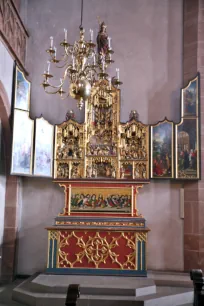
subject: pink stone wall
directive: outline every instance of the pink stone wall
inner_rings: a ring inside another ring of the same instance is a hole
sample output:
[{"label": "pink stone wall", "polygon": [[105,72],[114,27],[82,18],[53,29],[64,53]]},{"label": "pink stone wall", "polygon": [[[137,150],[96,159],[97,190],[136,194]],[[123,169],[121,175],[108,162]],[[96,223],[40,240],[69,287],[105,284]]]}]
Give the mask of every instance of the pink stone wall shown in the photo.
[{"label": "pink stone wall", "polygon": [[[114,57],[115,62],[111,71],[114,76],[116,66],[120,68],[120,76],[124,83],[122,87],[121,116],[121,121],[127,120],[131,110],[136,109],[140,115],[140,120],[146,123],[155,123],[167,116],[169,120],[179,121],[180,113],[180,88],[182,84],[182,49],[183,13],[182,0],[85,0],[84,5],[84,26],[88,33],[91,27],[96,34],[98,28],[97,16],[106,22],[115,52]],[[76,108],[74,100],[70,99],[61,102],[58,96],[46,95],[40,85],[42,81],[41,75],[46,66],[47,55],[45,51],[49,45],[49,37],[54,35],[54,43],[58,45],[63,38],[63,30],[66,26],[68,33],[68,38],[72,43],[79,34],[80,14],[80,0],[43,0],[28,1],[27,27],[30,34],[27,52],[27,69],[30,73],[30,78],[32,82],[31,101],[31,114],[33,118],[42,115],[53,124],[62,122],[68,109],[76,109],[76,116],[79,120],[83,120],[83,111],[79,112]],[[138,206],[142,214],[146,217],[148,225],[151,229],[148,246],[148,268],[159,270],[183,270],[183,221],[179,215],[179,200],[180,184],[176,183],[156,181],[141,189],[138,201]],[[30,178],[23,178],[22,212],[21,225],[19,233],[18,262],[17,272],[21,274],[30,274],[46,267],[46,232],[43,227],[53,223],[53,218],[63,205],[63,192],[59,190],[48,180],[38,180]],[[28,221],[32,219],[32,227]],[[36,219],[30,217],[34,215]]]}]

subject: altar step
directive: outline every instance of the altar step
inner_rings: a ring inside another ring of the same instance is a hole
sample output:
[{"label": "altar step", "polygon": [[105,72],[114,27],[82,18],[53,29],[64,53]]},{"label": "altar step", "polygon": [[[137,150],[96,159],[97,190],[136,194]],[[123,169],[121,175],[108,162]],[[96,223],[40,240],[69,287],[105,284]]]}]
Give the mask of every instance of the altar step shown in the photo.
[{"label": "altar step", "polygon": [[[145,278],[121,277],[80,276],[71,276],[65,275],[61,276],[57,275],[50,275],[40,274],[25,281],[15,288],[14,288],[12,296],[14,300],[23,304],[30,306],[64,306],[65,302],[67,288],[70,283],[80,284],[80,290],[81,294],[77,305],[80,306],[136,306],[174,306],[187,304],[192,305],[193,297],[193,289],[180,287],[167,286],[167,280],[166,282],[166,286],[157,286],[154,284],[160,280],[157,274],[157,281],[150,277]],[[171,285],[174,283],[170,276]],[[178,282],[175,276],[175,282],[178,283]]]}]

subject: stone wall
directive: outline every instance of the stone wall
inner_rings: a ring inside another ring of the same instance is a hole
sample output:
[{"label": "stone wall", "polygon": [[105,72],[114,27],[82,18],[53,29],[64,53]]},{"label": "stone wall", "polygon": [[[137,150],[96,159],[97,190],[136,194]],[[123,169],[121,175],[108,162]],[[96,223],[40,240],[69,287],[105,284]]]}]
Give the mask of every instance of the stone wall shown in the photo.
[{"label": "stone wall", "polygon": [[13,69],[14,61],[7,50],[4,44],[0,40],[0,56],[1,60],[0,67],[0,118],[2,125],[1,138],[2,138],[0,174],[0,281],[10,281],[13,279],[16,236],[16,224],[17,202],[17,178],[13,176],[10,176],[11,147],[12,134],[10,122],[11,102],[13,79]]},{"label": "stone wall", "polygon": [[[102,0],[85,0],[84,5],[84,26],[87,31],[87,38],[90,27],[94,30],[95,36],[98,29],[97,16],[108,24],[108,32],[112,39],[112,44],[115,51],[112,75],[114,75],[116,66],[120,68],[120,75],[123,82],[121,100],[121,121],[127,121],[131,109],[136,109],[140,115],[140,120],[146,123],[155,123],[167,116],[169,120],[179,121],[180,113],[180,88],[182,84],[182,51],[183,11],[182,0]],[[70,99],[61,101],[58,96],[46,95],[40,85],[42,81],[41,75],[46,67],[47,55],[45,51],[49,45],[49,37],[54,35],[54,44],[58,45],[64,36],[63,29],[68,28],[68,39],[72,42],[79,36],[80,13],[80,0],[62,0],[58,3],[54,0],[34,1],[28,1],[27,26],[30,36],[27,49],[27,63],[26,67],[30,74],[29,78],[32,82],[31,97],[31,117],[42,115],[53,124],[62,122],[68,109],[74,109],[78,120],[83,120],[83,112],[77,111],[75,101]],[[138,206],[140,211],[146,218],[151,231],[149,235],[148,250],[148,269],[163,270],[183,270],[183,221],[179,215],[180,184],[167,181],[156,181],[143,188],[138,197]],[[17,274],[30,274],[42,270],[46,267],[47,241],[47,234],[44,226],[53,224],[53,219],[63,206],[63,192],[49,180],[43,179],[23,178],[22,185],[23,189],[22,200],[22,214],[19,232]]]},{"label": "stone wall", "polygon": [[[1,121],[0,134],[0,164],[1,162],[0,169],[0,256],[1,254],[2,255],[2,249],[4,230],[5,203],[6,183],[6,173],[4,164],[5,162],[5,147],[3,139],[3,124]],[[13,72],[13,60],[10,55],[1,41],[0,42],[0,56],[1,60],[0,69],[0,81],[5,90],[7,95],[9,99],[8,100],[11,105],[12,84]],[[2,112],[3,105],[1,105],[0,108],[0,120],[3,120],[2,116],[3,110]],[[0,260],[0,279],[1,277],[1,262],[2,256],[1,256]],[[3,97],[0,97],[1,98],[3,99]]]}]

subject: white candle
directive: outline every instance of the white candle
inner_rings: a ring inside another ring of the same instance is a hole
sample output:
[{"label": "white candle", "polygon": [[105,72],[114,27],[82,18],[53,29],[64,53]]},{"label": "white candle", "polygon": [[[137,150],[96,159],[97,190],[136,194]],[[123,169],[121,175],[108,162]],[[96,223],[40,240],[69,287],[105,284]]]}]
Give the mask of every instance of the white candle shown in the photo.
[{"label": "white candle", "polygon": [[90,41],[93,42],[93,31],[94,30],[90,29]]},{"label": "white candle", "polygon": [[47,69],[47,74],[49,74],[50,70],[50,61],[47,61],[48,66]]},{"label": "white candle", "polygon": [[108,78],[109,84],[110,90],[111,88],[111,77]]},{"label": "white candle", "polygon": [[93,60],[93,65],[96,65],[96,58],[94,53]]},{"label": "white candle", "polygon": [[116,68],[116,79],[119,80],[119,68]]},{"label": "white candle", "polygon": [[111,49],[111,37],[108,37],[108,48]]},{"label": "white candle", "polygon": [[75,58],[72,53],[72,64],[74,70],[75,68]]},{"label": "white candle", "polygon": [[51,35],[50,40],[50,47],[53,48],[53,37]]},{"label": "white candle", "polygon": [[102,61],[102,70],[104,73],[105,65],[105,60],[103,56]]},{"label": "white candle", "polygon": [[65,40],[66,42],[67,40],[67,29],[64,28]]},{"label": "white candle", "polygon": [[58,48],[54,47],[55,54],[55,58],[56,58],[57,50],[57,49]]}]

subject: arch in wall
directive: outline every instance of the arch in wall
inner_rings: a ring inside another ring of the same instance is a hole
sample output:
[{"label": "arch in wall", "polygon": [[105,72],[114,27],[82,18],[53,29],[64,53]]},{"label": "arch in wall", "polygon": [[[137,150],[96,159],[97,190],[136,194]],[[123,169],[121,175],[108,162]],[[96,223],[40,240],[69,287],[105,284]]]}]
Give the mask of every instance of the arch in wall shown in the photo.
[{"label": "arch in wall", "polygon": [[7,93],[1,81],[0,82],[0,116],[2,125],[3,135],[3,141],[4,147],[6,184],[5,187],[5,197],[4,220],[3,240],[2,249],[2,253],[1,272],[0,279],[3,281],[10,281],[13,279],[14,271],[15,245],[16,247],[16,220],[17,198],[17,177],[10,175],[11,153],[12,133],[10,124],[9,119],[11,109]]}]

